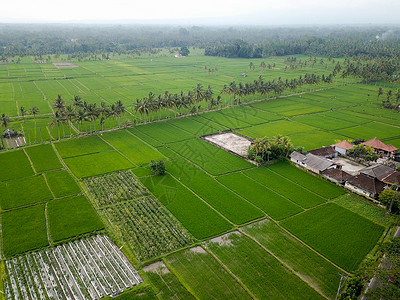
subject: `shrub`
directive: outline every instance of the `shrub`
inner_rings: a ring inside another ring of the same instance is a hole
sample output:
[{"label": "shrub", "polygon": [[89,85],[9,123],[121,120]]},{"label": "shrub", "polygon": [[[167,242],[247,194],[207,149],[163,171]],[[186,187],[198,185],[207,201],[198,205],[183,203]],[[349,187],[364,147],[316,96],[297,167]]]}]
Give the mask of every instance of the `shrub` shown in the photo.
[{"label": "shrub", "polygon": [[154,174],[159,175],[164,175],[166,171],[165,164],[163,160],[157,160],[159,161],[151,160],[150,165],[149,163],[150,168]]}]

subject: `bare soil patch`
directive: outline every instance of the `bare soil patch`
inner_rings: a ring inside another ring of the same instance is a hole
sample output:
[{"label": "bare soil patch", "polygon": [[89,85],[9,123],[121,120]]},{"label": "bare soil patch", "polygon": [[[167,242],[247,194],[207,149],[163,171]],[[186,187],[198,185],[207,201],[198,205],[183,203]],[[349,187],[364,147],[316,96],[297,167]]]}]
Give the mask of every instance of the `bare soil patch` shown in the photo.
[{"label": "bare soil patch", "polygon": [[143,271],[146,272],[148,272],[160,274],[166,274],[170,272],[166,265],[162,261],[158,261],[158,262],[153,263],[147,266],[143,267]]},{"label": "bare soil patch", "polygon": [[191,247],[190,251],[196,253],[206,253],[206,252],[201,246],[197,246],[192,248]]},{"label": "bare soil patch", "polygon": [[226,133],[218,134],[206,136],[205,135],[204,139],[220,147],[230,151],[241,156],[243,156],[247,155],[248,149],[251,144],[251,141],[243,137],[242,137],[230,132]]},{"label": "bare soil patch", "polygon": [[79,67],[78,65],[68,62],[57,62],[53,63],[54,66],[58,68],[70,68]]},{"label": "bare soil patch", "polygon": [[209,241],[212,243],[218,243],[220,247],[221,246],[234,246],[229,238],[230,235],[234,234],[241,235],[241,233],[237,231],[233,231],[220,236],[214,238]]}]

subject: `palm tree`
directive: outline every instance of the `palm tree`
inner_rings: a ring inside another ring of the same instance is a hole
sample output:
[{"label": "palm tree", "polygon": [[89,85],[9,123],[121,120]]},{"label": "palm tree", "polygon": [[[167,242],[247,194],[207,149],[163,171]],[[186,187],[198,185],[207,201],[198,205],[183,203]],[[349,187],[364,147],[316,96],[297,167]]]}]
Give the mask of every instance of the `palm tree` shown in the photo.
[{"label": "palm tree", "polygon": [[62,124],[67,120],[63,114],[61,112],[57,111],[56,111],[54,115],[50,124],[51,127],[53,127],[57,125],[58,129],[58,140],[60,140],[60,124]]},{"label": "palm tree", "polygon": [[35,106],[36,107],[33,107],[31,108],[30,113],[34,116],[35,132],[35,144],[37,141],[37,132],[36,119],[36,115],[38,114],[40,110],[39,108]]},{"label": "palm tree", "polygon": [[199,83],[194,89],[194,93],[195,101],[198,103],[203,100],[204,94],[203,86]]},{"label": "palm tree", "polygon": [[2,114],[0,117],[0,120],[3,127],[5,127],[6,130],[11,121],[10,120],[10,119],[7,114],[3,113]]},{"label": "palm tree", "polygon": [[75,114],[74,117],[75,120],[80,124],[80,128],[78,128],[78,131],[80,131],[82,135],[83,131],[82,132],[83,121],[87,120],[86,112],[82,109],[78,109]]},{"label": "palm tree", "polygon": [[73,105],[76,109],[77,109],[83,106],[83,103],[80,96],[74,96]]},{"label": "palm tree", "polygon": [[377,100],[376,101],[378,102],[380,95],[384,94],[383,93],[383,90],[380,86],[377,91]]},{"label": "palm tree", "polygon": [[68,121],[68,122],[70,129],[70,137],[72,137],[72,119],[74,118],[75,114],[75,110],[73,106],[71,105],[67,105],[65,111],[65,116]]},{"label": "palm tree", "polygon": [[26,113],[26,109],[25,108],[21,106],[20,108],[20,112],[23,119],[24,124],[25,122],[25,121],[24,117]]},{"label": "palm tree", "polygon": [[99,114],[101,118],[100,121],[101,127],[101,131],[105,130],[104,129],[104,125],[105,121],[110,115],[110,110],[106,102],[102,102],[101,105],[101,107],[99,109]]},{"label": "palm tree", "polygon": [[206,91],[205,91],[203,96],[205,100],[207,103],[213,99],[213,94],[214,94],[212,90],[210,85],[208,85],[208,87]]},{"label": "palm tree", "polygon": [[61,95],[59,93],[56,99],[55,99],[53,104],[53,108],[57,110],[55,111],[62,112],[65,110],[65,101],[63,100]]},{"label": "palm tree", "polygon": [[116,114],[118,118],[118,126],[120,129],[120,119],[121,115],[123,115],[124,114],[126,110],[121,100],[118,100],[115,104]]}]

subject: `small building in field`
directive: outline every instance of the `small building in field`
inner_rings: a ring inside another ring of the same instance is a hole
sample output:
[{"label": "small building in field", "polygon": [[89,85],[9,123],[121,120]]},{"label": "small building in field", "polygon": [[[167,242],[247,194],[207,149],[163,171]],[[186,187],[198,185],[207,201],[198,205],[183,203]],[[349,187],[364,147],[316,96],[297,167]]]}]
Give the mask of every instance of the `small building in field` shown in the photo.
[{"label": "small building in field", "polygon": [[340,168],[342,167],[338,164],[328,159],[314,155],[310,153],[304,155],[296,151],[295,151],[291,153],[290,158],[292,162],[296,163],[297,166],[305,168],[309,170],[314,173],[319,174],[323,171],[330,169]]},{"label": "small building in field", "polygon": [[246,73],[242,73],[241,76],[243,77],[247,77],[247,74]]},{"label": "small building in field", "polygon": [[13,138],[18,137],[18,132],[14,130],[7,128],[7,129],[3,131],[2,136],[5,138]]},{"label": "small building in field", "polygon": [[290,156],[291,161],[295,163],[300,166],[305,167],[305,164],[302,162],[305,160],[306,156],[296,151],[293,151]]},{"label": "small building in field", "polygon": [[352,175],[340,169],[339,169],[333,168],[335,169],[328,169],[321,172],[321,175],[325,177],[331,181],[336,182],[334,183],[344,184]]},{"label": "small building in field", "polygon": [[332,146],[338,153],[342,155],[346,155],[347,151],[353,148],[354,145],[345,140],[344,140],[340,142],[332,145]]},{"label": "small building in field", "polygon": [[399,149],[392,145],[387,145],[385,144],[375,137],[375,138],[372,139],[363,143],[365,146],[369,146],[373,148],[377,154],[381,156],[382,157],[387,157],[389,158],[394,157],[395,153],[395,152]]},{"label": "small building in field", "polygon": [[309,153],[310,153],[317,156],[327,158],[333,158],[338,156],[338,152],[331,146],[327,147],[323,147],[318,149],[310,150]]},{"label": "small building in field", "polygon": [[345,186],[346,187],[352,191],[361,195],[371,198],[376,199],[381,192],[385,189],[385,184],[376,178],[373,178],[369,176],[362,174],[358,174],[360,175],[352,176],[346,181]]}]

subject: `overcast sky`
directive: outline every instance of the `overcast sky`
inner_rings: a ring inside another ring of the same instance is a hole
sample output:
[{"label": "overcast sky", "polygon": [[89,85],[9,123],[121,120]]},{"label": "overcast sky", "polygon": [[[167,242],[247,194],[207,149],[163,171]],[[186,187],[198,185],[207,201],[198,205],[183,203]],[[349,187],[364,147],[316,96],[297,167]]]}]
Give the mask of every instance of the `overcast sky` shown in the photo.
[{"label": "overcast sky", "polygon": [[187,0],[106,0],[4,0],[0,7],[0,22],[47,22],[126,23],[130,22],[141,23],[209,24],[247,24],[254,25],[305,24],[358,24],[362,23],[371,24],[400,24],[400,0],[271,0],[199,0],[195,1]]}]

